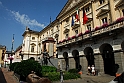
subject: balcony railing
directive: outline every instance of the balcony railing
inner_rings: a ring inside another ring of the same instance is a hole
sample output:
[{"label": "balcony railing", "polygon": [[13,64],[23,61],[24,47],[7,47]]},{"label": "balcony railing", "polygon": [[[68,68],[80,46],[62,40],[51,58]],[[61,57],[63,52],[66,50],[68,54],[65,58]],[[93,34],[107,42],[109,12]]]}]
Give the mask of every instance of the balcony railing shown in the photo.
[{"label": "balcony railing", "polygon": [[115,21],[113,23],[109,24],[106,23],[99,27],[97,27],[91,31],[87,31],[89,30],[85,31],[85,33],[80,33],[77,35],[75,35],[66,39],[64,39],[60,41],[59,42],[57,45],[57,47],[63,46],[67,44],[73,43],[79,41],[81,41],[82,39],[82,41],[86,39],[91,37],[91,33],[92,35],[92,37],[98,35],[108,32],[115,30],[119,28],[124,28],[124,17],[120,17],[122,18],[119,18]]}]

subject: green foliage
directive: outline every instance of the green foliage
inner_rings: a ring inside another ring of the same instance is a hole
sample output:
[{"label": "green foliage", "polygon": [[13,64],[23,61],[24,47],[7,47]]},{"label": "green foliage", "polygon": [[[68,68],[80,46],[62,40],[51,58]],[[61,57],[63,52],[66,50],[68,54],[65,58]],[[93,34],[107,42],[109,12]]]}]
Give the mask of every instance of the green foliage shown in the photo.
[{"label": "green foliage", "polygon": [[24,76],[26,78],[31,72],[32,71],[37,72],[35,73],[39,76],[43,75],[41,73],[41,68],[42,70],[40,63],[38,63],[38,62],[31,59],[27,60],[24,60],[17,64],[14,69],[14,72],[20,75],[20,76]]},{"label": "green foliage", "polygon": [[[44,77],[48,77],[51,81],[60,81],[60,72],[50,72],[43,74]],[[81,78],[79,74],[78,73],[74,73],[64,72],[63,75],[63,80],[75,79],[80,78]]]},{"label": "green foliage", "polygon": [[20,62],[15,62],[9,65],[9,69],[12,71],[14,71],[15,66]]},{"label": "green foliage", "polygon": [[57,70],[57,68],[53,66],[42,66],[42,72],[56,72]]},{"label": "green foliage", "polygon": [[64,80],[74,79],[81,78],[79,74],[77,73],[72,73],[66,72],[64,75]]},{"label": "green foliage", "polygon": [[52,81],[59,81],[60,79],[60,73],[58,72],[49,72],[48,74],[47,72],[47,77]]},{"label": "green foliage", "polygon": [[69,69],[68,72],[73,73],[78,73],[78,69]]}]

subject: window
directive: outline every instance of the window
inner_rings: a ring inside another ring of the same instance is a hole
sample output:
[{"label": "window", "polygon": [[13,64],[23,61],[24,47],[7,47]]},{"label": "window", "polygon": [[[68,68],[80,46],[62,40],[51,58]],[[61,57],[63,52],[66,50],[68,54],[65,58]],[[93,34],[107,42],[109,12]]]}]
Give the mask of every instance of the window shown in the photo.
[{"label": "window", "polygon": [[3,53],[6,51],[2,50],[2,54]]},{"label": "window", "polygon": [[124,8],[122,11],[124,17]]},{"label": "window", "polygon": [[85,8],[85,11],[88,12],[89,12],[89,7]]},{"label": "window", "polygon": [[69,38],[67,37],[70,35],[66,34],[65,38]]},{"label": "window", "polygon": [[34,52],[34,46],[31,46],[31,52]]},{"label": "window", "polygon": [[105,1],[106,0],[99,0],[100,4],[103,4]]},{"label": "window", "polygon": [[78,30],[75,30],[75,34],[77,35],[78,34]]},{"label": "window", "polygon": [[103,23],[107,23],[107,17],[106,17],[102,19],[102,23],[105,24]]},{"label": "window", "polygon": [[35,37],[32,37],[32,40],[35,40]]},{"label": "window", "polygon": [[57,24],[56,28],[58,32],[59,29],[59,26]]},{"label": "window", "polygon": [[69,21],[69,19],[67,19],[66,22],[67,24]]},{"label": "window", "polygon": [[87,27],[88,30],[91,31],[91,24],[88,24]]},{"label": "window", "polygon": [[53,34],[53,29],[51,29],[51,34]]},{"label": "window", "polygon": [[68,18],[65,22],[65,24],[64,28],[68,28],[69,26],[69,20]]}]

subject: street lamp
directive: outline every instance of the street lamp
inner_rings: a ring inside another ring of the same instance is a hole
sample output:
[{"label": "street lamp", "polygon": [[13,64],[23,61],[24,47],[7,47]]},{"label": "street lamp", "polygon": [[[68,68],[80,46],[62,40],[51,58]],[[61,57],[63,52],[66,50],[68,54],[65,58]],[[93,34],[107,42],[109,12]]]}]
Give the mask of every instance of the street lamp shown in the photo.
[{"label": "street lamp", "polygon": [[11,54],[11,55],[8,59],[10,60],[10,64],[12,64],[12,60],[15,58],[12,57],[14,52],[13,53],[13,49],[14,39],[14,35],[13,33],[12,43]]}]

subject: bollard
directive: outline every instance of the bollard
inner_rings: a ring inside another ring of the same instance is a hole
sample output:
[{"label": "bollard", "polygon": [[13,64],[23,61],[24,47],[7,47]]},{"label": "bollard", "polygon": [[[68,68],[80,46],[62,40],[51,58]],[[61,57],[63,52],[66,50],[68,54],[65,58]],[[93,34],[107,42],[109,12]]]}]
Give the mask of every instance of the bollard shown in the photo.
[{"label": "bollard", "polygon": [[63,81],[63,72],[64,71],[60,70],[60,82],[62,83]]},{"label": "bollard", "polygon": [[95,70],[95,75],[98,76],[98,70]]}]

